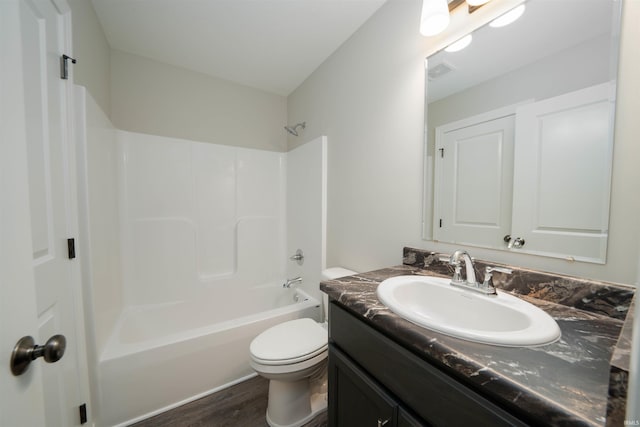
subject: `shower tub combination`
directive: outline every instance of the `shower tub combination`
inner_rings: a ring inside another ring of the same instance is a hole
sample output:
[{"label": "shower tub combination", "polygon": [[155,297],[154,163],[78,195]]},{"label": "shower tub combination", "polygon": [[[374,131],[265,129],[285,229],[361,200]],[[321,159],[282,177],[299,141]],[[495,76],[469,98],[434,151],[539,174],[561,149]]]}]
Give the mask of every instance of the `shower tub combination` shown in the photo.
[{"label": "shower tub combination", "polygon": [[256,287],[242,297],[214,301],[182,302],[130,309],[123,313],[99,363],[99,377],[101,393],[100,425],[125,425],[183,404],[247,379],[255,375],[249,364],[249,344],[256,336],[268,328],[284,321],[306,317],[319,321],[321,316],[321,303],[301,290],[283,288],[281,283]]},{"label": "shower tub combination", "polygon": [[[103,114],[100,119],[87,122],[85,151],[77,156],[86,160],[84,195],[86,245],[92,250],[84,273],[89,292],[89,327],[93,329],[95,367],[91,364],[96,423],[101,427],[127,425],[255,376],[250,366],[249,344],[258,334],[281,322],[305,317],[320,321],[322,314],[319,291],[310,271],[320,270],[309,256],[303,270],[288,270],[286,209],[300,213],[303,207],[288,205],[307,198],[286,196],[288,178],[299,182],[296,170],[309,176],[309,170],[320,170],[325,142],[305,145],[308,154],[293,157],[296,168],[287,169],[287,154],[132,133],[113,129]],[[283,288],[286,277],[304,276],[307,281],[296,288]],[[90,101],[87,110],[98,111]],[[308,203],[318,216],[321,210]]]}]

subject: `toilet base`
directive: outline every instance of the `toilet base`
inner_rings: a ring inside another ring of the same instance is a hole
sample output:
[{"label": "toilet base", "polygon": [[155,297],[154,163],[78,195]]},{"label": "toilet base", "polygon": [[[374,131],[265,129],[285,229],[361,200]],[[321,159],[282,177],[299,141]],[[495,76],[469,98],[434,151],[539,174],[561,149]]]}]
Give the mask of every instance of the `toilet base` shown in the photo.
[{"label": "toilet base", "polygon": [[312,376],[304,378],[298,381],[280,381],[272,379],[269,384],[269,391],[266,421],[270,427],[300,427],[327,409],[327,382],[326,361]]},{"label": "toilet base", "polygon": [[316,417],[327,410],[327,393],[312,395],[310,399],[310,404],[311,412],[307,415],[302,418],[295,421],[289,424],[279,424],[273,421],[270,417],[269,410],[267,410],[266,418],[267,424],[271,427],[299,427],[309,422]]}]

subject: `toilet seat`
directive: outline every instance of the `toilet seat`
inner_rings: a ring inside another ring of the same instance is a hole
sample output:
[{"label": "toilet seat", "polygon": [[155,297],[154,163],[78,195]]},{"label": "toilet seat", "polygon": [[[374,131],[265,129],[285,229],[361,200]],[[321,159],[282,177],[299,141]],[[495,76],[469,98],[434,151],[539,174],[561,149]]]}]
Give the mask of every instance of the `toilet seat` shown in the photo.
[{"label": "toilet seat", "polygon": [[263,332],[254,339],[249,347],[252,360],[263,365],[288,365],[298,363],[315,357],[327,351],[328,335],[327,330],[310,318],[303,318],[282,323],[272,327]]}]

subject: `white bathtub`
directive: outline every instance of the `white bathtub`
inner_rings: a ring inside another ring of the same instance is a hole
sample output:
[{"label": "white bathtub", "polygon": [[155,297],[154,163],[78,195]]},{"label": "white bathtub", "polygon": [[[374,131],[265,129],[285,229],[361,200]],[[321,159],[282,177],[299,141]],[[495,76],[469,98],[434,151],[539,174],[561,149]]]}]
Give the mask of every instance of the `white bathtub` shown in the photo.
[{"label": "white bathtub", "polygon": [[321,303],[300,290],[284,289],[279,285],[253,288],[235,296],[226,296],[224,300],[201,299],[194,302],[184,302],[129,308],[122,315],[100,358],[99,364],[100,402],[97,417],[99,426],[126,425],[227,387],[254,375],[249,365],[249,345],[253,338],[269,327],[287,320],[305,317],[321,320]]}]

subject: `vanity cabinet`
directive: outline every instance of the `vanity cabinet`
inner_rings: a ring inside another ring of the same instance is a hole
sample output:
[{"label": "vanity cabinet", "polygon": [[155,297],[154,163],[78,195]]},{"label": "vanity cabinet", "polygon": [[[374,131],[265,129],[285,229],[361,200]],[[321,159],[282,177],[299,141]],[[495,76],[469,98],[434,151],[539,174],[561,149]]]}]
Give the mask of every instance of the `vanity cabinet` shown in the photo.
[{"label": "vanity cabinet", "polygon": [[360,368],[347,356],[333,345],[331,345],[329,359],[330,385],[329,422],[330,426],[369,426],[402,427],[417,427],[429,425],[415,418],[405,410],[392,394]]},{"label": "vanity cabinet", "polygon": [[523,426],[527,424],[461,383],[426,360],[404,348],[351,313],[347,309],[332,300],[329,310],[329,397],[328,422],[330,427],[374,426],[466,426],[470,425],[487,426]]}]

